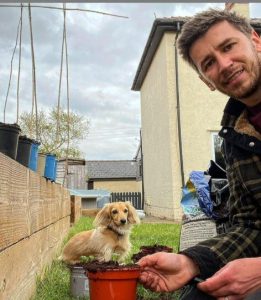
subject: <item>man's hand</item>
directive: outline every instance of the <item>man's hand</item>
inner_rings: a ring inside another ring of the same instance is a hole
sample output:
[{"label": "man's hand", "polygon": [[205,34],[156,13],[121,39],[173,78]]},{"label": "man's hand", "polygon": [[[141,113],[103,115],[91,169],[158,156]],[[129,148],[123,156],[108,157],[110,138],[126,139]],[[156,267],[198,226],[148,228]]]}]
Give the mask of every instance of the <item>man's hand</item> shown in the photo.
[{"label": "man's hand", "polygon": [[159,252],[154,254],[143,257],[138,263],[142,267],[142,271],[140,277],[140,281],[145,287],[157,292],[167,292],[176,290],[182,287],[199,273],[197,265],[188,257],[184,255],[180,254],[169,253],[163,252]]},{"label": "man's hand", "polygon": [[210,278],[203,282],[198,284],[197,287],[206,293],[211,295],[215,297],[220,300],[222,300],[227,297],[230,300],[239,300],[243,299],[248,295],[260,289],[261,289],[261,258],[260,257],[256,258],[248,258],[238,259],[230,262],[226,265]]}]

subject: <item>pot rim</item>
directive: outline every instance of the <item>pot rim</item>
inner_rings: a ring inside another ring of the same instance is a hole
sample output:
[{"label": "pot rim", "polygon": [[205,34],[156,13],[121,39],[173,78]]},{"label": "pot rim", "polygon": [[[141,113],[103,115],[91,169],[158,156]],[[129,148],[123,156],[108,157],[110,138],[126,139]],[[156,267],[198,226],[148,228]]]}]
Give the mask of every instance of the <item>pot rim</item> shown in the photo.
[{"label": "pot rim", "polygon": [[128,268],[124,269],[120,269],[116,270],[117,269],[98,270],[95,272],[86,271],[86,274],[89,279],[93,279],[110,280],[131,280],[135,279],[136,281],[139,277],[141,272],[141,269],[135,268]]},{"label": "pot rim", "polygon": [[20,126],[16,123],[6,123],[0,122],[0,128],[1,130],[10,131],[10,130],[15,132],[20,133],[21,131],[21,130]]}]

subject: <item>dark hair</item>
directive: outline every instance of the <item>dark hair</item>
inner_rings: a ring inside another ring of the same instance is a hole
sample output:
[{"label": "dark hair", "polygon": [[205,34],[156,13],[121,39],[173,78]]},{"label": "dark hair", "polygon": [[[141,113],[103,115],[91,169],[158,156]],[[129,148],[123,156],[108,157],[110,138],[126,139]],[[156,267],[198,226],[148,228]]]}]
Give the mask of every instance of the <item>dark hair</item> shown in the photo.
[{"label": "dark hair", "polygon": [[183,25],[178,41],[178,46],[180,53],[184,60],[188,62],[193,68],[197,70],[189,54],[190,49],[194,42],[204,35],[213,25],[222,21],[227,21],[237,29],[243,33],[247,36],[250,37],[253,29],[247,19],[233,12],[226,10],[210,9],[205,11],[198,13],[192,18]]}]

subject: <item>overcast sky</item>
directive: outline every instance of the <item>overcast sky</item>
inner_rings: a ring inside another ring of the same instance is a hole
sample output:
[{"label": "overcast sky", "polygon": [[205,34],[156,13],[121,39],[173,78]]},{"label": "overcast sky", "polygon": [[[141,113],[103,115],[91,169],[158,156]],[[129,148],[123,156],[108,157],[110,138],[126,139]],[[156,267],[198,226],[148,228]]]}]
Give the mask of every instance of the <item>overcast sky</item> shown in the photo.
[{"label": "overcast sky", "polygon": [[[121,18],[92,13],[72,11],[67,13],[67,39],[69,59],[69,78],[71,110],[86,117],[90,122],[90,131],[88,137],[79,146],[84,158],[88,160],[112,160],[131,159],[135,156],[139,142],[140,118],[140,94],[130,90],[142,54],[155,17],[190,16],[196,12],[209,7],[224,7],[221,3],[115,3],[97,3],[93,4],[73,3],[67,3],[67,8],[79,8],[99,11],[129,17]],[[32,18],[36,69],[37,91],[37,101],[39,109],[46,109],[57,105],[63,26],[63,13],[59,10],[40,8],[32,8]],[[3,121],[3,113],[10,72],[10,64],[16,38],[18,24],[20,16],[20,8],[10,8],[0,7],[0,121]],[[24,7],[23,22],[22,53],[20,91],[20,111],[31,111],[32,94],[31,57],[30,34],[28,24],[28,10]],[[16,103],[18,54],[18,50],[13,63],[13,78],[7,105],[6,123],[14,123],[16,119]],[[250,4],[251,17],[261,17],[261,4]],[[65,85],[65,77],[64,75],[62,105],[66,108]],[[54,7],[63,7],[58,2]],[[40,2],[32,5],[46,5]]]}]

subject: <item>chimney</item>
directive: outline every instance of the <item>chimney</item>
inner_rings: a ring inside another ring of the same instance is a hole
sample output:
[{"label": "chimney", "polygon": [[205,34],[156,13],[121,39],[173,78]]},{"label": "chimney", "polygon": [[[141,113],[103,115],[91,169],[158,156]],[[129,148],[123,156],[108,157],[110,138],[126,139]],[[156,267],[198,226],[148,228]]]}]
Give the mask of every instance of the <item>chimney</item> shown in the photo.
[{"label": "chimney", "polygon": [[233,3],[227,2],[225,5],[225,9],[228,10],[234,11],[240,15],[241,15],[247,18],[250,18],[249,3]]}]

